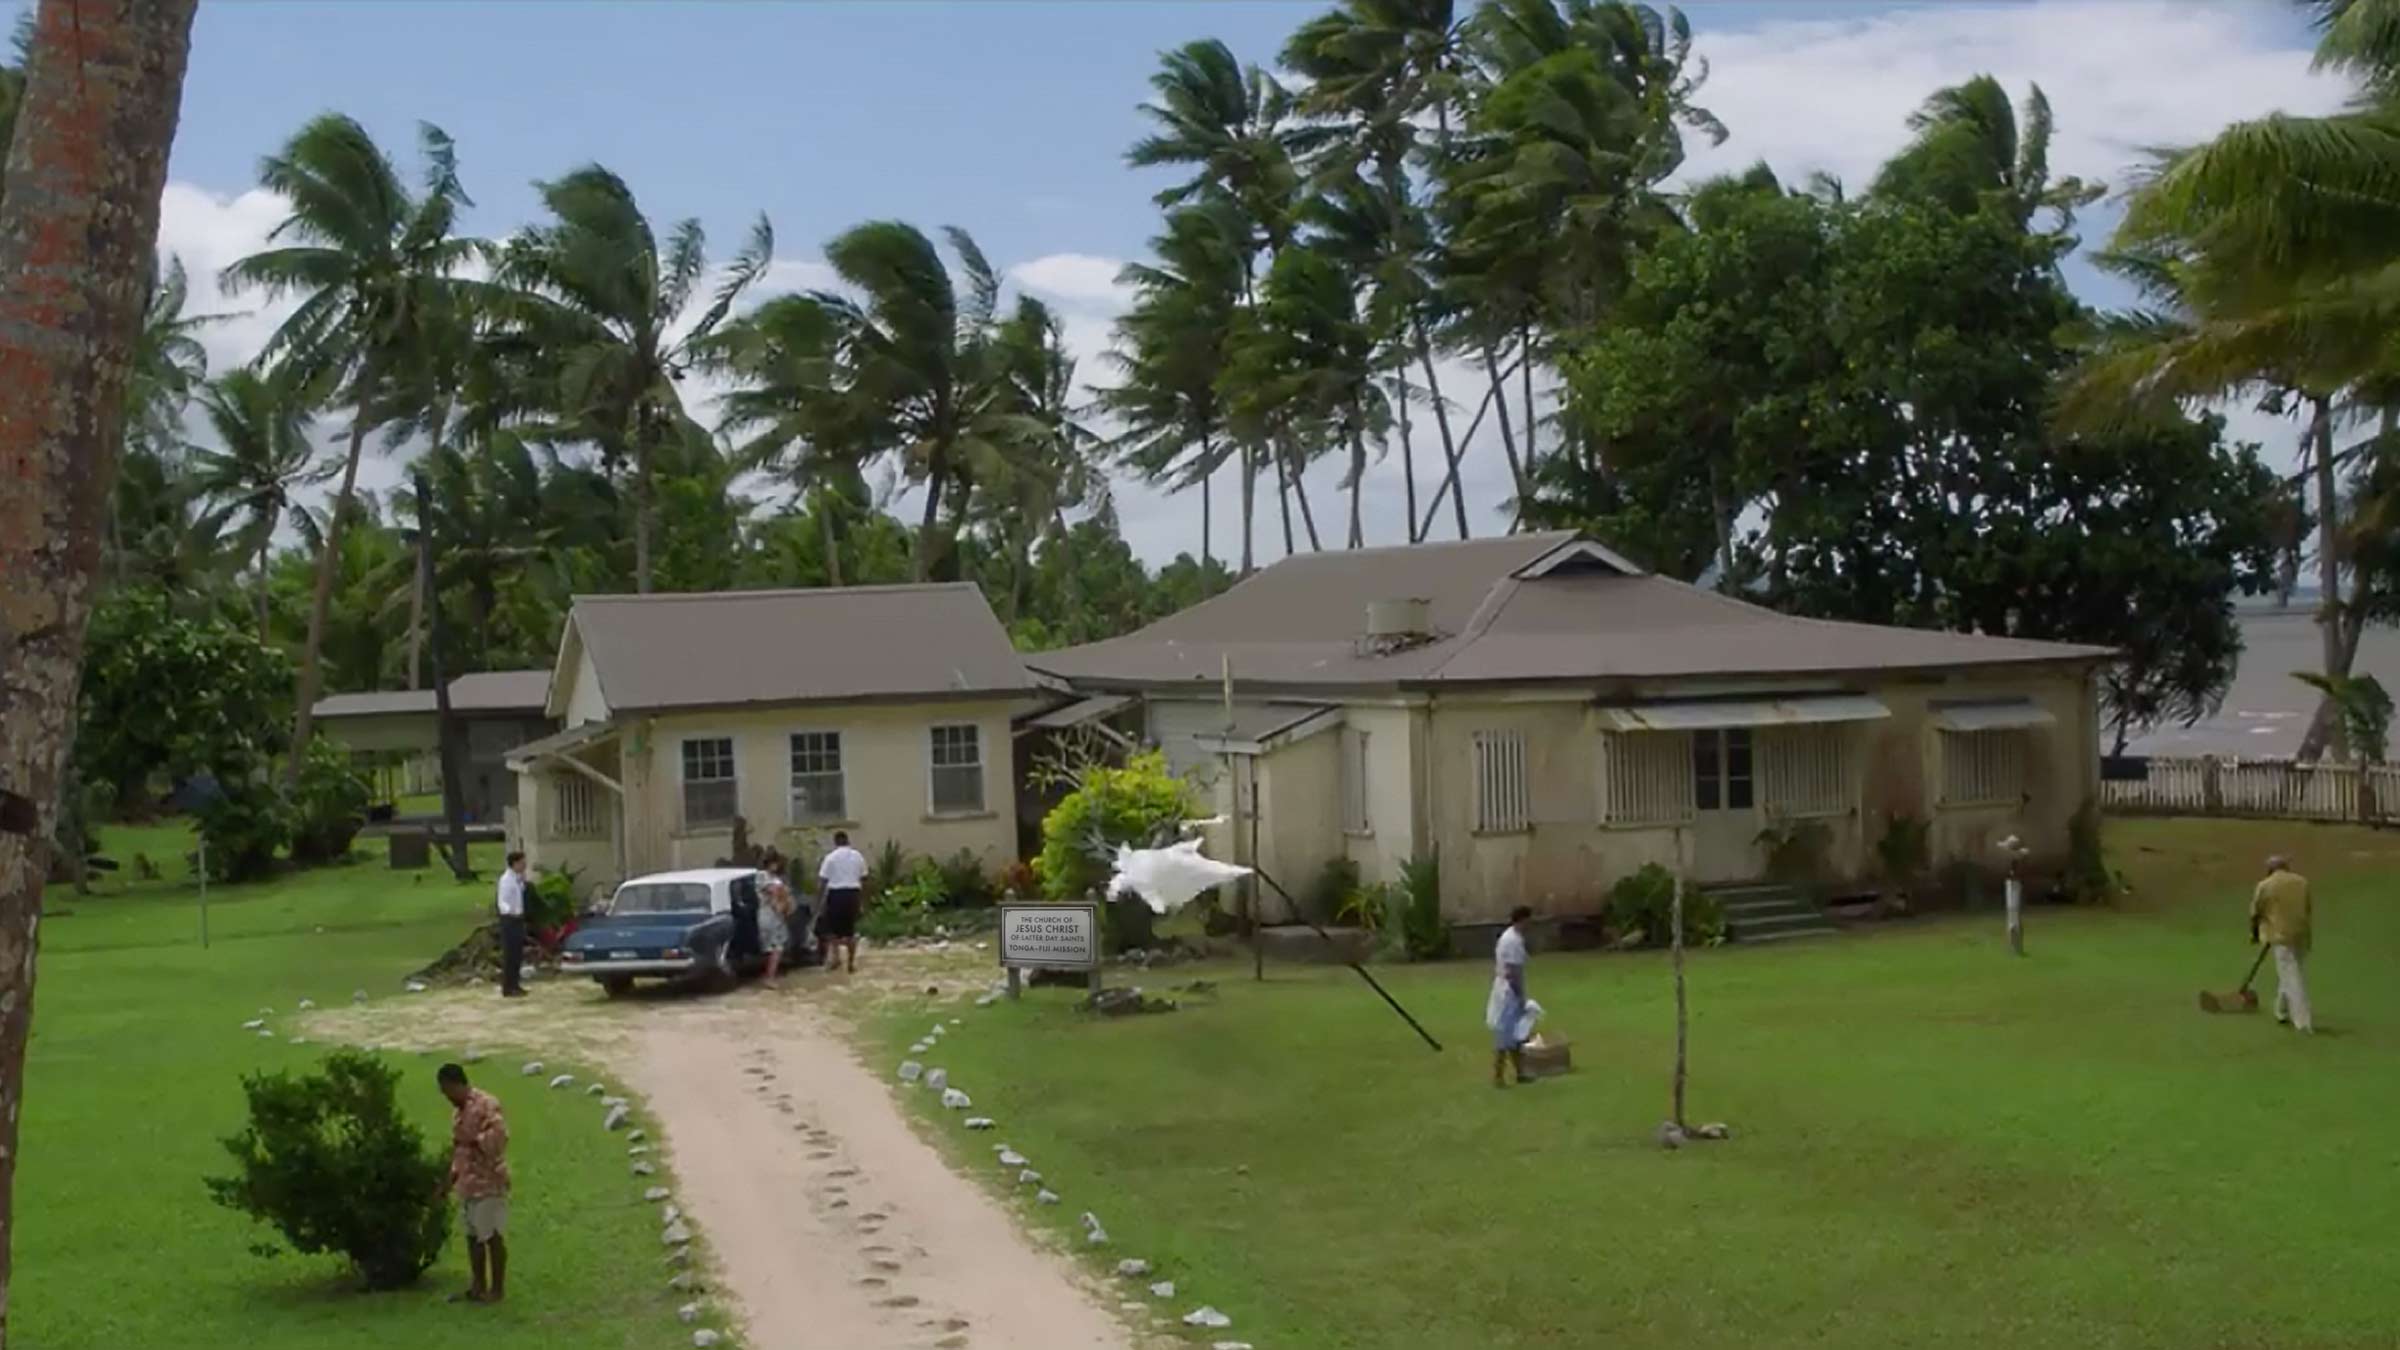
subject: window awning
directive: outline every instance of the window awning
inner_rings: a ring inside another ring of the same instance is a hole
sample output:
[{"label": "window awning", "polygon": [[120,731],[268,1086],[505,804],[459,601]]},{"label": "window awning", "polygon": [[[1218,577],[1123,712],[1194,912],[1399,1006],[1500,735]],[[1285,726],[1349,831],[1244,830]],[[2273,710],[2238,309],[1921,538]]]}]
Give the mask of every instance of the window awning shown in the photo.
[{"label": "window awning", "polygon": [[1872,696],[1846,694],[1794,695],[1771,699],[1674,701],[1597,707],[1594,711],[1604,726],[1620,732],[1671,731],[1872,721],[1890,717],[1890,709]]},{"label": "window awning", "polygon": [[1113,715],[1135,702],[1132,695],[1100,695],[1086,698],[1054,708],[1024,720],[1020,725],[1020,730],[1061,730]]},{"label": "window awning", "polygon": [[1339,705],[1271,704],[1239,711],[1233,725],[1218,733],[1196,734],[1192,742],[1207,753],[1243,756],[1263,755],[1342,724],[1342,709]]},{"label": "window awning", "polygon": [[623,727],[613,721],[596,721],[581,724],[519,746],[504,755],[504,764],[513,772],[525,772],[529,766],[543,759],[567,757],[572,752],[613,738],[622,732]]},{"label": "window awning", "polygon": [[1931,711],[1931,719],[1936,727],[1944,731],[1967,732],[2043,728],[2055,725],[2056,717],[2028,699],[2020,698],[1969,703],[1935,704]]}]

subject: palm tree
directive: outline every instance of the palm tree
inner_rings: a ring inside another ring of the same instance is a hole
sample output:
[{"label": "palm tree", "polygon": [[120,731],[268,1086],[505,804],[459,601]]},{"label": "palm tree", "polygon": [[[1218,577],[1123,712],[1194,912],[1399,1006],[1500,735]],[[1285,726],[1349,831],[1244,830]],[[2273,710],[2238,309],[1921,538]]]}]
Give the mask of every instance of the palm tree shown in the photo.
[{"label": "palm tree", "polygon": [[1019,432],[1009,397],[1007,371],[993,348],[999,279],[969,234],[952,226],[943,232],[959,264],[955,276],[932,241],[912,225],[882,220],[854,227],[828,244],[825,256],[849,292],[816,294],[842,328],[841,388],[851,401],[862,445],[897,454],[908,476],[925,488],[913,573],[920,582],[931,576],[943,553],[940,521],[946,493],[954,519],[962,519],[969,487],[966,470],[996,453],[999,444]]},{"label": "palm tree", "polygon": [[[1130,264],[1118,276],[1135,294],[1133,305],[1116,325],[1118,344],[1108,355],[1120,382],[1098,393],[1098,405],[1114,415],[1123,429],[1113,447],[1120,461],[1153,483],[1168,483],[1174,491],[1197,484],[1201,492],[1204,566],[1213,562],[1212,477],[1234,451],[1218,386],[1247,282],[1239,213],[1223,198],[1170,211],[1164,232],[1151,241],[1156,262]],[[1245,454],[1242,476],[1242,574],[1254,570],[1255,458]]]},{"label": "palm tree", "polygon": [[635,582],[638,593],[651,590],[656,508],[655,460],[698,432],[675,387],[698,357],[695,346],[728,316],[737,297],[762,275],[772,259],[773,233],[763,216],[698,316],[685,321],[707,272],[704,231],[696,220],[680,221],[662,245],[626,183],[608,170],[593,164],[538,187],[553,220],[517,234],[502,250],[498,279],[523,295],[500,303],[515,334],[547,353],[553,366],[546,398],[554,419],[543,433],[548,438],[590,442],[609,465],[631,464],[635,499]]},{"label": "palm tree", "polygon": [[2106,189],[2073,177],[2052,179],[2048,155],[2053,132],[2052,111],[2040,86],[2032,86],[2021,112],[2012,106],[2004,87],[1990,75],[1978,75],[1965,83],[1937,91],[1907,121],[1915,137],[1880,170],[1872,191],[1881,196],[1916,196],[1936,200],[1963,214],[1995,202],[2021,227],[2029,227],[2043,209],[2056,213],[2056,232],[2071,228],[2075,210],[2099,198]]},{"label": "palm tree", "polygon": [[995,329],[993,351],[1007,378],[1015,421],[1013,433],[985,442],[973,474],[976,501],[1011,570],[1004,617],[1012,623],[1020,616],[1037,540],[1046,548],[1062,547],[1069,534],[1067,511],[1106,511],[1110,505],[1109,487],[1097,437],[1078,421],[1081,411],[1073,402],[1076,363],[1067,350],[1058,316],[1037,300],[1025,296]]},{"label": "palm tree", "polygon": [[[2378,416],[2400,358],[2400,127],[2400,4],[2390,0],[2318,0],[2319,64],[2359,77],[2362,91],[2345,110],[2326,117],[2273,116],[2230,126],[2207,144],[2157,155],[2137,180],[2113,246],[2120,265],[2144,284],[2152,307],[2120,323],[2069,391],[2068,413],[2086,417],[2115,398],[2202,400],[2249,392],[2277,405],[2296,395],[2310,407],[2301,454],[2318,508],[2317,559],[2325,680],[2346,679],[2363,613],[2365,569],[2352,567],[2352,602],[2342,591],[2345,554],[2356,549],[2354,524],[2345,522],[2334,428],[2348,408]],[[2341,724],[2327,698],[2300,753],[2313,756],[2329,739],[2341,751]],[[2377,458],[2388,452],[2381,435],[2368,443]]]},{"label": "palm tree", "polygon": [[720,434],[735,440],[734,463],[742,469],[774,473],[792,483],[814,507],[830,586],[843,586],[840,536],[843,516],[866,500],[865,469],[883,450],[876,442],[871,410],[841,384],[846,312],[815,297],[789,294],[766,302],[751,313],[719,329],[698,349],[705,364],[737,382],[721,399]]},{"label": "palm tree", "polygon": [[[1366,462],[1366,437],[1381,437],[1385,409],[1374,376],[1374,334],[1357,313],[1357,283],[1328,253],[1304,244],[1280,252],[1261,289],[1261,301],[1236,333],[1227,379],[1227,402],[1234,426],[1288,450],[1295,473],[1305,458],[1338,448],[1348,449],[1352,465],[1344,484],[1352,493],[1350,546],[1357,547],[1361,537],[1359,499]],[[1309,522],[1312,548],[1318,546],[1313,520]]]},{"label": "palm tree", "polygon": [[243,522],[237,535],[239,552],[253,560],[255,617],[261,642],[269,637],[269,560],[275,532],[285,521],[304,526],[308,518],[297,509],[297,489],[322,483],[334,466],[316,463],[316,447],[311,437],[313,412],[305,395],[287,386],[287,374],[242,367],[220,377],[201,390],[202,408],[218,448],[191,447],[194,492],[210,505],[206,527],[217,532],[239,517]]},{"label": "palm tree", "polygon": [[[462,303],[457,275],[480,246],[453,233],[459,209],[469,203],[457,177],[454,149],[446,134],[428,124],[419,130],[425,171],[420,192],[410,192],[385,154],[357,122],[331,113],[306,124],[282,150],[261,162],[260,184],[290,202],[290,213],[269,236],[269,247],[226,268],[220,283],[231,294],[256,292],[268,299],[297,296],[300,304],[267,341],[259,361],[290,368],[291,385],[338,389],[335,399],[350,410],[348,445],[318,556],[296,694],[294,745],[308,744],[322,675],[320,657],[341,549],[365,440],[390,414],[385,387],[413,358],[429,328]],[[302,755],[289,758],[286,781],[296,781]]]}]

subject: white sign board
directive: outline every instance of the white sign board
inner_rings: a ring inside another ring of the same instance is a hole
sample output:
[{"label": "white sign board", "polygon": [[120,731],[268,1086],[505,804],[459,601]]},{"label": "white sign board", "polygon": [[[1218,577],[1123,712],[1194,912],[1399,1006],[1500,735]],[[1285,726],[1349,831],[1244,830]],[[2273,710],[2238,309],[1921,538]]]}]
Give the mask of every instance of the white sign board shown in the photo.
[{"label": "white sign board", "polygon": [[1098,908],[1093,903],[1062,903],[1018,904],[1004,903],[999,906],[999,940],[1000,964],[1009,967],[1061,970],[1094,970],[1100,966],[1100,936]]}]

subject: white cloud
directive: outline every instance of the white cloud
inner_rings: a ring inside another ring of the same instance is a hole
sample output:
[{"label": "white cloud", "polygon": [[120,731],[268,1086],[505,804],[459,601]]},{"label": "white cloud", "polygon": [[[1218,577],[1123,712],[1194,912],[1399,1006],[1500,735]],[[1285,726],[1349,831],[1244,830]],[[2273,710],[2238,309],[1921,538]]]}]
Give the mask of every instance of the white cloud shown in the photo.
[{"label": "white cloud", "polygon": [[1130,302],[1129,292],[1116,279],[1124,260],[1078,253],[1060,253],[1042,256],[1007,268],[1008,277],[1022,288],[1046,300],[1115,310]]},{"label": "white cloud", "polygon": [[1850,20],[1778,20],[1739,30],[1701,32],[1697,45],[1711,72],[1698,100],[1724,120],[1732,135],[1720,148],[1695,140],[1687,177],[1738,170],[1763,157],[1789,182],[1823,169],[1860,191],[1908,135],[1906,119],[1932,91],[1983,73],[1999,78],[2019,99],[2036,82],[2052,102],[2057,130],[2052,155],[2053,171],[2119,184],[2144,147],[2198,142],[2229,122],[2275,111],[2325,112],[2339,105],[2349,88],[2341,79],[2315,74],[2287,7],[2258,3],[2190,3],[2186,0],[2045,0],[2028,5],[1952,4],[1898,7],[1885,14]]}]

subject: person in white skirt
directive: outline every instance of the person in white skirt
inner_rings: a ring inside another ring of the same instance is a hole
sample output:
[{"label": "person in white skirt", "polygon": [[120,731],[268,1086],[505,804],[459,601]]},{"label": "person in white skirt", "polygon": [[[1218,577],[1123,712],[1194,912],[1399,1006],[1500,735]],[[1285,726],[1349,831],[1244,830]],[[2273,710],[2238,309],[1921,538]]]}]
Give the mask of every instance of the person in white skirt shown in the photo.
[{"label": "person in white skirt", "polygon": [[1528,949],[1522,930],[1532,917],[1532,909],[1521,905],[1511,911],[1510,923],[1496,942],[1494,980],[1487,1003],[1486,1021],[1494,1036],[1493,1086],[1507,1087],[1507,1070],[1513,1070],[1516,1082],[1523,1084],[1534,1081],[1524,1072],[1522,1050],[1530,1037],[1533,1020],[1525,983]]}]

